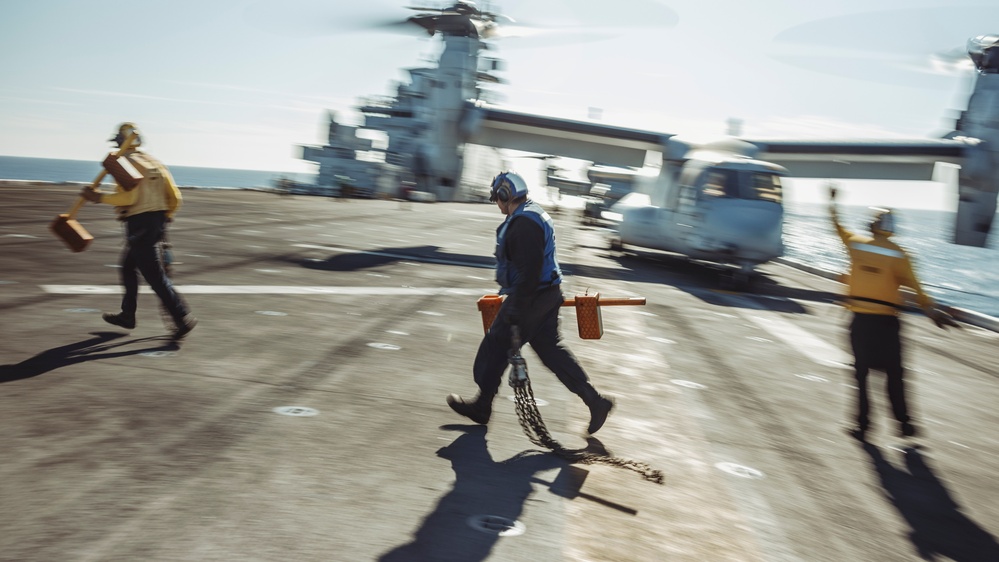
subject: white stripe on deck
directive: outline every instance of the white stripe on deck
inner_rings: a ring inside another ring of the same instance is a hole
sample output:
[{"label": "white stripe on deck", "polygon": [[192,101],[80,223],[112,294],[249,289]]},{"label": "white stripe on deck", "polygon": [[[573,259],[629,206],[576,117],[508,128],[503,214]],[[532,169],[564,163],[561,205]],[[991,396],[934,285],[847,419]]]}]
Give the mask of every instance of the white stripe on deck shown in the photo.
[{"label": "white stripe on deck", "polygon": [[842,350],[829,344],[801,328],[783,319],[773,316],[764,317],[755,315],[745,314],[745,317],[770,334],[780,339],[815,362],[824,365],[839,365],[852,363],[852,358]]},{"label": "white stripe on deck", "polygon": [[[813,361],[820,364],[837,366],[853,364],[853,358],[843,350],[830,344],[807,331],[773,313],[765,315],[748,313],[740,310],[743,316],[771,335],[781,340]],[[742,308],[763,311],[767,309],[753,298],[740,295],[725,294],[724,298],[729,301],[735,303]]]},{"label": "white stripe on deck", "polygon": [[[323,295],[356,296],[479,296],[486,294],[495,293],[495,289],[471,288],[451,288],[379,287],[366,286],[360,287],[338,286],[275,286],[253,285],[177,285],[176,290],[183,295],[191,294],[272,295]],[[90,294],[122,294],[122,288],[117,285],[39,285],[45,293],[67,295]],[[139,292],[143,294],[153,294],[152,290],[147,286],[142,286]]]}]

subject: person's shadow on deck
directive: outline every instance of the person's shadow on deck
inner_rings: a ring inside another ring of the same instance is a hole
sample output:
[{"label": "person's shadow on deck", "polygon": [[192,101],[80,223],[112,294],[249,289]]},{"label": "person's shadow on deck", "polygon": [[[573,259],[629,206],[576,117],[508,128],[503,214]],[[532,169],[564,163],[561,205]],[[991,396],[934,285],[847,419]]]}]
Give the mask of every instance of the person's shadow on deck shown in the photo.
[{"label": "person's shadow on deck", "polygon": [[909,537],[921,558],[928,560],[936,560],[944,557],[959,562],[993,562],[999,560],[999,544],[994,536],[964,514],[941,480],[932,470],[919,450],[910,447],[904,450],[905,468],[897,467],[884,458],[880,450],[875,445],[867,444],[863,447],[871,458],[886,495],[911,527]]},{"label": "person's shadow on deck", "polygon": [[[132,339],[122,342],[111,342],[125,336],[125,334],[110,332],[93,332],[90,338],[44,351],[17,364],[0,365],[0,383],[12,382],[37,376],[59,368],[88,361],[120,357],[158,351],[174,351],[179,348],[167,338],[162,336]],[[134,343],[157,342],[156,345],[117,351],[111,351]]]},{"label": "person's shadow on deck", "polygon": [[523,510],[524,503],[533,492],[534,475],[539,472],[566,466],[567,462],[553,455],[536,452],[521,453],[501,462],[492,460],[486,445],[486,428],[481,426],[448,425],[444,427],[465,432],[449,445],[437,451],[438,456],[451,461],[456,480],[453,489],[441,498],[433,512],[426,517],[411,542],[396,548],[380,557],[380,562],[442,561],[473,562],[486,560],[500,536],[474,529],[468,522],[470,518],[480,515],[499,517],[512,521],[518,520]]}]

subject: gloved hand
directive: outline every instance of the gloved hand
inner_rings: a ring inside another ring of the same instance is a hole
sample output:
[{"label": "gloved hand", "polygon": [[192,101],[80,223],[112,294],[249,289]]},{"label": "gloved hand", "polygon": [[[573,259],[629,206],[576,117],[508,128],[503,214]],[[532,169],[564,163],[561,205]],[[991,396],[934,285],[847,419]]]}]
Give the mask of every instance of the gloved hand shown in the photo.
[{"label": "gloved hand", "polygon": [[99,190],[91,189],[90,187],[86,187],[81,190],[80,196],[89,201],[95,203],[99,203],[102,195]]},{"label": "gloved hand", "polygon": [[934,322],[936,326],[942,329],[946,329],[948,327],[954,327],[960,329],[961,327],[948,312],[941,309],[934,309],[930,314],[930,319]]}]

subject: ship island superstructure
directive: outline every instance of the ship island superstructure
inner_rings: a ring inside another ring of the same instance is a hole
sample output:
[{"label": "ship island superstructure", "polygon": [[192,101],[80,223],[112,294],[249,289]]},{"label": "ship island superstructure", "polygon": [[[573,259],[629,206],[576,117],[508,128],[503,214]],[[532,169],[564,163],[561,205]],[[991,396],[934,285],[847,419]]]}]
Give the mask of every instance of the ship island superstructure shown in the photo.
[{"label": "ship island superstructure", "polygon": [[[486,86],[502,82],[491,72],[501,69],[500,61],[493,57],[480,57],[479,51],[489,47],[477,37],[449,35],[437,66],[406,69],[410,80],[397,83],[395,96],[374,96],[362,98],[356,108],[364,118],[362,126],[351,126],[337,121],[337,116],[330,111],[327,145],[319,146],[301,146],[301,158],[319,164],[319,172],[315,184],[304,188],[304,192],[334,196],[349,194],[365,197],[395,196],[405,186],[431,200],[480,200],[491,176],[502,168],[502,157],[496,149],[466,143],[469,115],[465,110],[467,103],[488,99],[495,94]],[[386,138],[386,143],[357,135],[361,130],[378,131]],[[459,146],[460,150],[440,150],[442,146]]]}]

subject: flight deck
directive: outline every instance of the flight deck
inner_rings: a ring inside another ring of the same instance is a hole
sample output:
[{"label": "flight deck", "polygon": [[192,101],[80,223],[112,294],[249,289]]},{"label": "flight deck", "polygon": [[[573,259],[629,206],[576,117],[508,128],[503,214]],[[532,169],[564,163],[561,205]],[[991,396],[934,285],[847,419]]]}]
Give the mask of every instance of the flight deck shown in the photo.
[{"label": "flight deck", "polygon": [[333,199],[236,190],[184,190],[184,206],[170,226],[174,283],[201,322],[180,346],[170,343],[154,294],[140,295],[137,327],[130,333],[101,321],[101,311],[118,311],[122,228],[109,207],[86,205],[77,219],[96,237],[88,250],[72,254],[48,229],[53,219],[72,205],[78,186],[8,183],[0,186],[0,426],[0,559],[24,561],[328,560],[333,561],[822,561],[999,560],[999,368],[995,365],[999,334],[973,326],[943,332],[920,314],[904,314],[903,338],[910,402],[922,435],[902,439],[886,408],[882,377],[872,375],[873,425],[867,446],[848,437],[854,388],[840,284],[781,264],[765,264],[750,291],[735,291],[718,270],[659,252],[612,253],[601,229],[581,225],[578,211],[552,209],[567,293],[646,298],[646,305],[604,308],[601,340],[580,339],[573,309],[562,309],[562,335],[598,388],[617,397],[617,407],[595,438],[584,440],[587,411],[528,350],[525,354],[540,412],[552,434],[566,446],[595,448],[648,464],[666,475],[661,486],[612,465],[573,465],[532,445],[523,434],[504,382],[488,428],[473,425],[447,408],[447,393],[474,394],[471,365],[483,331],[476,300],[495,289],[492,252],[501,215],[494,205]]}]

